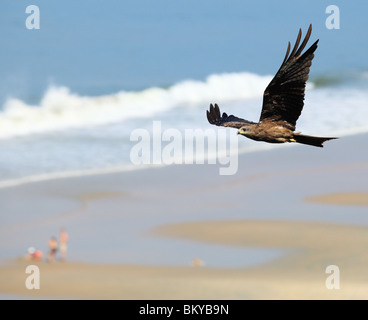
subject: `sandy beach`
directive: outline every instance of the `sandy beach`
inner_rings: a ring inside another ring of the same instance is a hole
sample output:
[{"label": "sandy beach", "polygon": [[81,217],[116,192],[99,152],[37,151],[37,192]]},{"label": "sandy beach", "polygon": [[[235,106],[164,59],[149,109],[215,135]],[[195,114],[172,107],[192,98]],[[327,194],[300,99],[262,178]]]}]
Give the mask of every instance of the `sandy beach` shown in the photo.
[{"label": "sandy beach", "polygon": [[[180,305],[182,301],[229,301],[229,305],[242,305],[245,300],[325,300],[368,299],[368,63],[368,42],[362,40],[362,33],[368,29],[368,1],[330,3],[323,1],[160,1],[87,1],[24,1],[2,0],[0,103],[0,300],[126,300],[129,309],[156,299],[152,304]],[[129,319],[123,307],[123,317]]]},{"label": "sandy beach", "polygon": [[[219,176],[219,165],[181,165],[109,174],[50,180],[0,189],[0,199],[2,215],[0,229],[1,252],[0,279],[0,292],[4,297],[54,299],[368,299],[368,183],[368,134],[344,137],[326,144],[324,149],[302,146],[284,146],[270,150],[239,155],[238,173],[230,176]],[[28,247],[32,245],[46,252],[49,237],[56,234],[64,226],[70,234],[68,261],[54,263],[26,261],[23,257]],[[25,269],[30,263],[38,265],[40,270],[40,290],[28,290],[25,286],[26,274]],[[339,267],[340,289],[328,289],[326,268],[331,265]],[[204,262],[204,267],[195,267],[190,264],[197,258]]]}]

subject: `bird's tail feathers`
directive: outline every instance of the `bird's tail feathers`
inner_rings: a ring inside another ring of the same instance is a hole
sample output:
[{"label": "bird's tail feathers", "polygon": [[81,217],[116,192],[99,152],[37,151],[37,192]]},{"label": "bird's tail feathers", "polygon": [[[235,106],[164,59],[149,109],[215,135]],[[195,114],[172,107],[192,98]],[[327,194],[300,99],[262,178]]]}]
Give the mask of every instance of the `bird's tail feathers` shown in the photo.
[{"label": "bird's tail feathers", "polygon": [[330,140],[337,139],[336,137],[319,137],[304,135],[296,133],[295,133],[293,137],[294,141],[299,143],[314,146],[319,147],[323,147],[323,143],[326,141]]}]

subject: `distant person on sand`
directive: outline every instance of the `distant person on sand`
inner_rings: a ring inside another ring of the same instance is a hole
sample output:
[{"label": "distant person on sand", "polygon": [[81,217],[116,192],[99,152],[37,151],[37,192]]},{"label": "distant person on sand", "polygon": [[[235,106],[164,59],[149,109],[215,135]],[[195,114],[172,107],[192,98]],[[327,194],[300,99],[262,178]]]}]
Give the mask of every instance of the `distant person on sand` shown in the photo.
[{"label": "distant person on sand", "polygon": [[41,250],[37,250],[33,247],[29,247],[28,250],[26,257],[27,260],[36,260],[38,261],[42,259],[42,252]]},{"label": "distant person on sand", "polygon": [[49,248],[48,257],[48,262],[50,262],[50,263],[55,261],[56,254],[58,247],[58,243],[56,238],[55,237],[51,237],[48,243]]},{"label": "distant person on sand", "polygon": [[68,234],[67,231],[64,228],[60,229],[60,247],[61,261],[66,261],[67,251]]}]

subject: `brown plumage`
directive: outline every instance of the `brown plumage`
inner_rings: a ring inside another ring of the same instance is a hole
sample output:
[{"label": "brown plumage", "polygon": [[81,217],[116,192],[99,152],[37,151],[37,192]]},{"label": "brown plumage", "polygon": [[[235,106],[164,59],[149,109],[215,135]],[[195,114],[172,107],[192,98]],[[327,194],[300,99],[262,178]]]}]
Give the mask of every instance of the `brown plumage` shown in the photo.
[{"label": "brown plumage", "polygon": [[310,24],[307,34],[299,47],[302,33],[299,29],[298,37],[291,53],[290,52],[290,41],[289,43],[285,57],[278,71],[267,87],[264,92],[262,110],[258,124],[232,115],[228,116],[225,112],[221,115],[218,105],[210,105],[210,109],[207,113],[208,121],[212,124],[220,126],[237,128],[239,134],[257,141],[263,141],[271,143],[276,143],[295,142],[319,147],[323,147],[324,142],[335,138],[309,136],[294,132],[297,120],[301,113],[303,108],[306,82],[309,76],[309,72],[317,45],[319,40],[313,43],[311,47],[301,55],[311,35],[312,26]]}]

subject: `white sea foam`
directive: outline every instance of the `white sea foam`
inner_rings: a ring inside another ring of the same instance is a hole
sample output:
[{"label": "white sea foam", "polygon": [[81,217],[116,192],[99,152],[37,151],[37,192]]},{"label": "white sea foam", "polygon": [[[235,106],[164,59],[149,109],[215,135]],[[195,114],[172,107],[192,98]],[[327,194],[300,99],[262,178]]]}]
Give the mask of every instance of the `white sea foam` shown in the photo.
[{"label": "white sea foam", "polygon": [[[134,144],[128,139],[132,130],[141,127],[151,132],[153,120],[161,120],[163,130],[173,128],[184,133],[186,129],[201,129],[232,130],[234,129],[213,127],[207,122],[205,111],[210,103],[218,102],[222,111],[254,121],[258,121],[263,92],[272,77],[246,73],[211,75],[204,81],[184,81],[167,88],[151,88],[137,92],[124,91],[114,94],[96,97],[81,96],[70,92],[66,87],[53,87],[48,89],[39,105],[31,106],[22,101],[15,99],[8,100],[4,109],[0,114],[1,155],[0,160],[0,188],[41,181],[86,175],[104,174],[121,171],[142,169],[146,166],[134,166],[129,159],[129,152]],[[316,87],[311,86],[307,87],[305,107],[297,123],[297,131],[301,131],[305,134],[340,137],[352,134],[368,132],[368,97],[367,82],[362,75],[358,86],[341,84]],[[239,137],[239,153],[252,152],[280,147]],[[217,156],[205,150],[206,154],[209,158]],[[10,139],[23,134],[23,139]],[[77,130],[65,130],[69,128],[80,128]],[[63,130],[55,134],[54,130]],[[129,119],[133,121],[123,122]],[[182,163],[180,159],[176,163]]]},{"label": "white sea foam", "polygon": [[3,110],[0,114],[0,138],[6,138],[14,136],[72,128],[80,128],[111,123],[134,118],[151,117],[157,113],[169,110],[179,106],[183,106],[214,101],[239,100],[260,96],[271,79],[271,76],[262,76],[250,73],[211,74],[205,81],[188,80],[180,82],[166,89],[154,87],[141,91],[133,92],[123,91],[113,94],[94,97],[88,96],[82,96],[71,92],[69,88],[52,86],[46,92],[38,105],[30,105],[19,99],[11,98],[6,101]]},{"label": "white sea foam", "polygon": [[[6,188],[13,187],[26,184],[39,182],[51,180],[78,177],[97,175],[101,175],[122,172],[136,170],[141,170],[149,168],[148,165],[144,166],[123,165],[119,166],[108,168],[77,170],[56,172],[48,173],[41,174],[29,175],[23,177],[11,179],[0,181],[0,188]],[[153,165],[149,166],[154,167]]]}]

